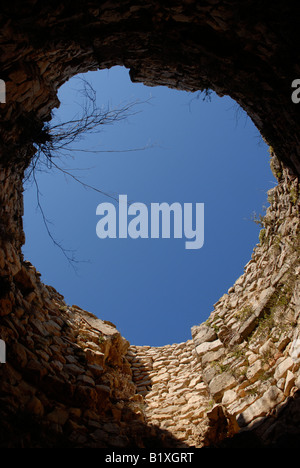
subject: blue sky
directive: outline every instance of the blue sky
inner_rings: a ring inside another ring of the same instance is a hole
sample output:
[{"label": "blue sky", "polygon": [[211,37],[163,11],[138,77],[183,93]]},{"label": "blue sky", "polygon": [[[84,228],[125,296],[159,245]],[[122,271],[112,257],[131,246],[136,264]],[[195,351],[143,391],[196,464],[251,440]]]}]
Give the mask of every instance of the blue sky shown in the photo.
[{"label": "blue sky", "polygon": [[[30,260],[42,274],[42,280],[60,291],[69,305],[75,304],[93,313],[99,318],[113,322],[125,338],[132,344],[158,346],[181,342],[191,338],[191,327],[205,321],[213,309],[213,305],[233,284],[243,272],[243,268],[250,259],[253,248],[258,241],[259,228],[251,219],[254,212],[262,213],[267,197],[266,191],[275,186],[275,180],[270,170],[268,149],[250,119],[229,97],[220,98],[213,94],[210,102],[204,102],[199,94],[173,90],[163,87],[150,87],[130,82],[128,71],[122,67],[115,67],[109,70],[90,72],[85,76],[97,92],[97,103],[117,107],[125,103],[139,101],[136,114],[111,126],[103,126],[101,134],[89,135],[72,148],[99,149],[100,153],[75,152],[58,163],[84,182],[114,196],[126,193],[128,200],[145,203],[205,203],[205,245],[199,250],[185,250],[184,239],[99,239],[96,234],[96,209],[99,203],[114,201],[83,186],[55,169],[37,174],[42,206],[53,237],[67,249],[74,250],[77,263],[75,272],[59,248],[55,247],[46,230],[37,206],[35,185],[26,183],[24,195],[25,210],[24,223],[26,242],[23,250],[25,259]],[[54,115],[62,121],[70,118],[79,111],[81,81],[76,76],[59,90],[61,105]],[[129,152],[112,152],[145,147],[148,149]]]}]

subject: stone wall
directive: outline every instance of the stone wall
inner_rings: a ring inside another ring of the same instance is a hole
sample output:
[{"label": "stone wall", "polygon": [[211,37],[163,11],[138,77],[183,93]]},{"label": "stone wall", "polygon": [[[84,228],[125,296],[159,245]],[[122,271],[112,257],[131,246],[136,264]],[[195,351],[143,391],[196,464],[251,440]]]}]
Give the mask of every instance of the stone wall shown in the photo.
[{"label": "stone wall", "polygon": [[[255,436],[251,444],[293,443],[299,436],[298,359],[299,301],[299,191],[300,157],[298,108],[291,100],[291,83],[300,73],[296,44],[299,43],[299,1],[266,3],[210,0],[206,2],[143,2],[139,0],[120,2],[42,2],[38,0],[26,0],[21,2],[6,2],[2,7],[0,47],[1,78],[6,82],[7,102],[0,105],[0,334],[7,347],[7,362],[0,367],[0,446],[4,448],[52,447],[204,447],[229,443],[238,444],[242,434]],[[221,96],[228,93],[246,111],[277,155],[270,160],[279,185],[269,193],[270,208],[264,219],[260,240],[244,273],[230,290],[219,300],[206,323],[193,327],[191,341],[153,349],[130,346],[115,327],[74,306],[68,305],[56,291],[40,282],[40,275],[22,256],[21,248],[24,243],[22,185],[24,173],[35,153],[35,147],[50,139],[45,124],[50,120],[52,110],[59,105],[57,90],[68,79],[78,73],[114,66],[123,65],[129,69],[131,78],[151,86],[164,85],[191,91],[213,89]]]},{"label": "stone wall", "polygon": [[144,396],[145,414],[147,424],[164,428],[178,439],[191,446],[198,444],[204,415],[209,405],[209,396],[206,386],[203,382],[201,365],[198,361],[195,351],[193,340],[187,342],[159,347],[152,347],[130,346],[127,356],[133,373],[133,380],[137,387],[137,393]]},{"label": "stone wall", "polygon": [[[259,421],[264,429],[263,439],[270,444],[272,440],[270,427],[266,432],[266,425],[276,426],[276,414],[290,401],[299,397],[299,390],[300,343],[299,339],[300,323],[300,306],[299,283],[300,274],[299,253],[300,240],[299,221],[299,184],[297,178],[290,177],[287,171],[280,166],[274,155],[271,161],[275,175],[279,178],[278,186],[268,192],[269,207],[262,221],[263,225],[260,235],[260,242],[254,250],[252,257],[245,268],[245,272],[218,302],[206,323],[192,329],[192,333],[198,355],[202,365],[204,379],[214,400],[225,405],[230,414],[234,415],[242,428],[253,428]],[[268,420],[267,415],[273,415]]]},{"label": "stone wall", "polygon": [[[294,417],[299,418],[300,360],[300,305],[299,282],[300,273],[299,254],[300,239],[299,234],[299,182],[281,167],[273,154],[271,161],[275,175],[279,178],[279,185],[268,192],[269,207],[261,222],[264,226],[260,233],[260,242],[256,247],[244,273],[229,291],[215,304],[214,309],[206,322],[192,328],[192,341],[156,348],[130,346],[128,359],[133,371],[133,379],[137,386],[137,391],[145,397],[147,423],[166,428],[179,439],[190,445],[204,447],[209,439],[207,426],[216,410],[225,412],[227,419],[226,437],[245,430],[256,434],[260,444],[280,444],[287,440],[287,434],[299,438],[299,431],[287,423],[283,431],[282,422],[278,423],[278,415],[292,405]],[[214,443],[222,441],[215,438]]]},{"label": "stone wall", "polygon": [[[39,276],[33,266],[26,262],[15,278],[20,288],[12,311],[3,315],[3,306],[0,330],[2,339],[6,342],[7,362],[0,367],[1,383],[1,412],[0,447],[36,448],[45,447],[122,447],[129,442],[120,425],[120,421],[140,421],[140,414],[136,414],[135,405],[139,397],[135,395],[135,388],[132,382],[130,368],[124,356],[129,344],[120,334],[112,324],[106,323],[75,306],[67,306],[60,295],[53,288],[42,285],[39,281]],[[30,291],[25,295],[20,292],[30,287]]]},{"label": "stone wall", "polygon": [[192,340],[157,348],[130,345],[114,326],[73,305],[66,304],[62,296],[52,288],[41,283],[39,274],[29,262],[17,260],[7,241],[0,251],[3,267],[7,274],[2,277],[0,304],[1,316],[0,333],[7,346],[7,362],[0,367],[1,383],[1,447],[95,447],[99,448],[150,447],[196,447],[219,446],[236,441],[243,433],[256,438],[248,443],[266,446],[289,446],[298,440],[300,369],[299,323],[300,311],[299,282],[299,180],[282,166],[272,152],[271,164],[279,185],[267,193],[270,206],[260,221],[263,225],[257,244],[243,274],[230,289],[215,305],[207,321],[192,328]]},{"label": "stone wall", "polygon": [[139,81],[151,86],[162,85],[193,91],[213,88],[220,96],[229,95],[246,111],[269,144],[273,146],[278,157],[296,172],[300,174],[299,153],[298,110],[291,100],[291,83],[300,73],[298,55],[295,46],[299,41],[298,15],[300,7],[297,0],[258,3],[251,0],[241,2],[237,0],[208,0],[202,3],[191,1],[182,2],[178,0],[172,2],[131,0],[109,2],[87,1],[75,2],[70,0],[45,3],[38,0],[24,0],[4,3],[0,23],[1,30],[0,47],[1,79],[5,80],[7,91],[7,104],[0,107],[2,122],[0,130],[3,152],[0,156],[0,162],[27,165],[32,155],[32,143],[42,142],[46,135],[42,132],[45,121],[50,119],[53,108],[59,105],[57,90],[67,80],[78,73],[120,65],[128,67],[132,81]]}]

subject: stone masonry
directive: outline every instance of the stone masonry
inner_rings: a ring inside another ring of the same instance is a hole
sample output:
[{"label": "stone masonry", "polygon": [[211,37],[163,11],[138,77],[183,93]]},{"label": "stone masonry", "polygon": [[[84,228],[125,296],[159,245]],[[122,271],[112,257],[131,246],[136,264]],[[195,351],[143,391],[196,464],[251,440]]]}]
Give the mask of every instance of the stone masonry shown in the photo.
[{"label": "stone masonry", "polygon": [[279,178],[279,185],[267,193],[270,206],[261,222],[264,226],[260,234],[260,243],[256,246],[252,258],[245,268],[245,272],[216,304],[207,322],[192,328],[192,341],[158,348],[130,346],[127,357],[133,371],[133,377],[138,393],[144,395],[146,420],[150,423],[166,428],[179,439],[196,446],[203,445],[202,432],[213,407],[220,406],[238,423],[229,429],[236,432],[248,430],[258,426],[256,430],[263,443],[272,443],[271,436],[276,429],[276,415],[292,402],[299,407],[300,370],[300,351],[299,240],[299,189],[297,179],[289,180],[288,174],[284,172],[273,154],[271,161],[275,175]]},{"label": "stone masonry", "polygon": [[[6,362],[0,365],[0,448],[119,448],[298,447],[300,438],[299,360],[300,320],[299,275],[300,271],[299,202],[300,147],[299,142],[299,107],[291,101],[291,82],[300,76],[298,55],[300,6],[297,0],[265,2],[218,0],[174,2],[129,0],[118,2],[81,1],[47,2],[25,0],[3,3],[0,20],[1,78],[6,84],[6,103],[0,105],[0,336],[6,345]],[[40,146],[51,141],[47,126],[54,108],[59,106],[57,95],[58,88],[75,74],[123,65],[129,69],[131,79],[151,86],[162,85],[193,92],[213,90],[220,96],[229,95],[246,111],[270,147],[270,164],[279,184],[267,194],[269,206],[264,216],[256,220],[261,224],[259,240],[242,275],[214,306],[206,322],[193,327],[189,341],[159,348],[139,347],[127,342],[114,325],[66,302],[58,292],[41,282],[39,273],[21,254],[25,240],[22,223],[23,209],[22,195],[24,174]]]},{"label": "stone masonry", "polygon": [[7,362],[0,367],[1,383],[0,412],[2,422],[0,436],[2,447],[81,447],[100,448],[151,447],[202,448],[236,442],[241,435],[255,437],[255,444],[262,446],[284,446],[298,440],[299,430],[296,422],[300,415],[299,401],[300,375],[299,218],[299,188],[297,178],[281,165],[271,150],[271,166],[278,179],[278,186],[268,192],[269,207],[261,220],[260,239],[243,274],[215,306],[207,321],[192,328],[192,338],[186,342],[159,347],[135,346],[122,337],[113,324],[103,321],[76,306],[66,304],[62,296],[52,288],[41,283],[39,274],[29,262],[17,263],[12,250],[0,248],[0,262],[14,265],[14,295],[3,280],[0,300],[1,320],[0,332],[7,345]]},{"label": "stone masonry", "polygon": [[147,424],[159,426],[166,429],[178,439],[184,441],[185,444],[194,445],[199,441],[203,417],[209,406],[209,394],[203,381],[201,365],[198,361],[193,341],[191,341],[160,347],[152,347],[130,346],[127,356],[133,373],[133,380],[137,387],[137,393],[144,396],[145,413]]}]

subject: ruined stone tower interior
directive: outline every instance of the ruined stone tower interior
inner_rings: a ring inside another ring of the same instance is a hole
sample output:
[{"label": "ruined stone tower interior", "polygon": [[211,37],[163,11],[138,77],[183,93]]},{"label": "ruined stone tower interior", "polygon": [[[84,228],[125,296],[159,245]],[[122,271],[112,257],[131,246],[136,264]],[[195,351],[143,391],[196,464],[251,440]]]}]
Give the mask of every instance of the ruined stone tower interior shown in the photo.
[{"label": "ruined stone tower interior", "polygon": [[[299,4],[295,2],[239,2],[235,0],[180,1],[64,1],[42,2],[38,0],[6,2],[1,11],[1,78],[6,86],[6,101],[1,103],[0,244],[0,337],[6,348],[6,360],[0,364],[0,441],[3,448],[47,448],[160,449],[265,447],[270,448],[296,447],[299,440],[300,399],[299,290],[299,175],[300,171],[299,106],[291,99],[293,81],[300,78],[298,54],[299,34]],[[46,129],[55,108],[59,106],[57,90],[74,75],[88,71],[108,69],[116,65],[126,66],[132,81],[152,86],[160,85],[187,91],[213,90],[220,96],[228,95],[245,110],[269,147],[271,170],[279,183],[268,194],[269,207],[263,219],[259,240],[241,276],[217,302],[208,320],[191,328],[191,340],[161,347],[137,346],[119,334],[118,325],[96,317],[86,310],[66,304],[60,292],[42,282],[38,270],[21,255],[24,243],[23,216],[23,176],[38,147],[49,138]]]}]

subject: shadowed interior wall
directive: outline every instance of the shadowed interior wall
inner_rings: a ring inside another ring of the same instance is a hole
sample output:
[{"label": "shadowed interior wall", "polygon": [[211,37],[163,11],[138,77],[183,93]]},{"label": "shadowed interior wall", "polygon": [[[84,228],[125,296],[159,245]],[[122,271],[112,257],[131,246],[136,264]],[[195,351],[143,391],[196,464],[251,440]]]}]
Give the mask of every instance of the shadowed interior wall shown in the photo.
[{"label": "shadowed interior wall", "polygon": [[[44,142],[43,124],[50,120],[52,110],[59,105],[56,92],[62,84],[77,73],[123,65],[130,70],[131,79],[150,86],[161,85],[192,91],[212,89],[219,95],[229,95],[245,110],[281,162],[294,177],[300,175],[299,108],[291,99],[293,80],[300,77],[298,50],[300,32],[298,24],[300,6],[298,1],[285,2],[281,0],[264,2],[228,0],[186,1],[86,1],[44,2],[37,0],[4,2],[0,22],[1,77],[6,83],[6,103],[0,105],[1,119],[0,138],[0,307],[2,338],[8,341],[13,338],[16,344],[21,334],[28,342],[33,339],[26,335],[26,321],[35,311],[37,315],[36,328],[43,315],[37,312],[49,307],[58,322],[59,299],[41,285],[37,286],[37,275],[23,263],[21,248],[24,243],[22,187],[24,172],[34,153],[34,143]],[[32,362],[20,347],[9,357],[20,373],[11,370],[5,384],[14,386],[25,374],[31,383],[39,381],[45,374],[45,369]],[[107,389],[113,378],[109,372],[97,388],[97,402],[105,401]],[[126,362],[115,357],[113,348],[108,347],[102,354],[114,360],[122,375],[126,375]],[[66,390],[67,382],[59,383],[53,380],[47,384],[53,389],[51,396],[53,405],[60,388]],[[125,377],[119,393],[109,397],[117,399],[130,395],[129,385]],[[82,394],[74,394],[74,405],[91,398],[89,391],[80,387]],[[41,408],[33,397],[27,403],[35,415],[43,416]],[[45,346],[49,334],[55,333],[56,327],[52,324],[42,332],[42,341]],[[11,316],[23,320],[22,325],[12,325]],[[121,356],[126,352],[121,340],[118,346]],[[90,365],[101,365],[93,361]]]}]

